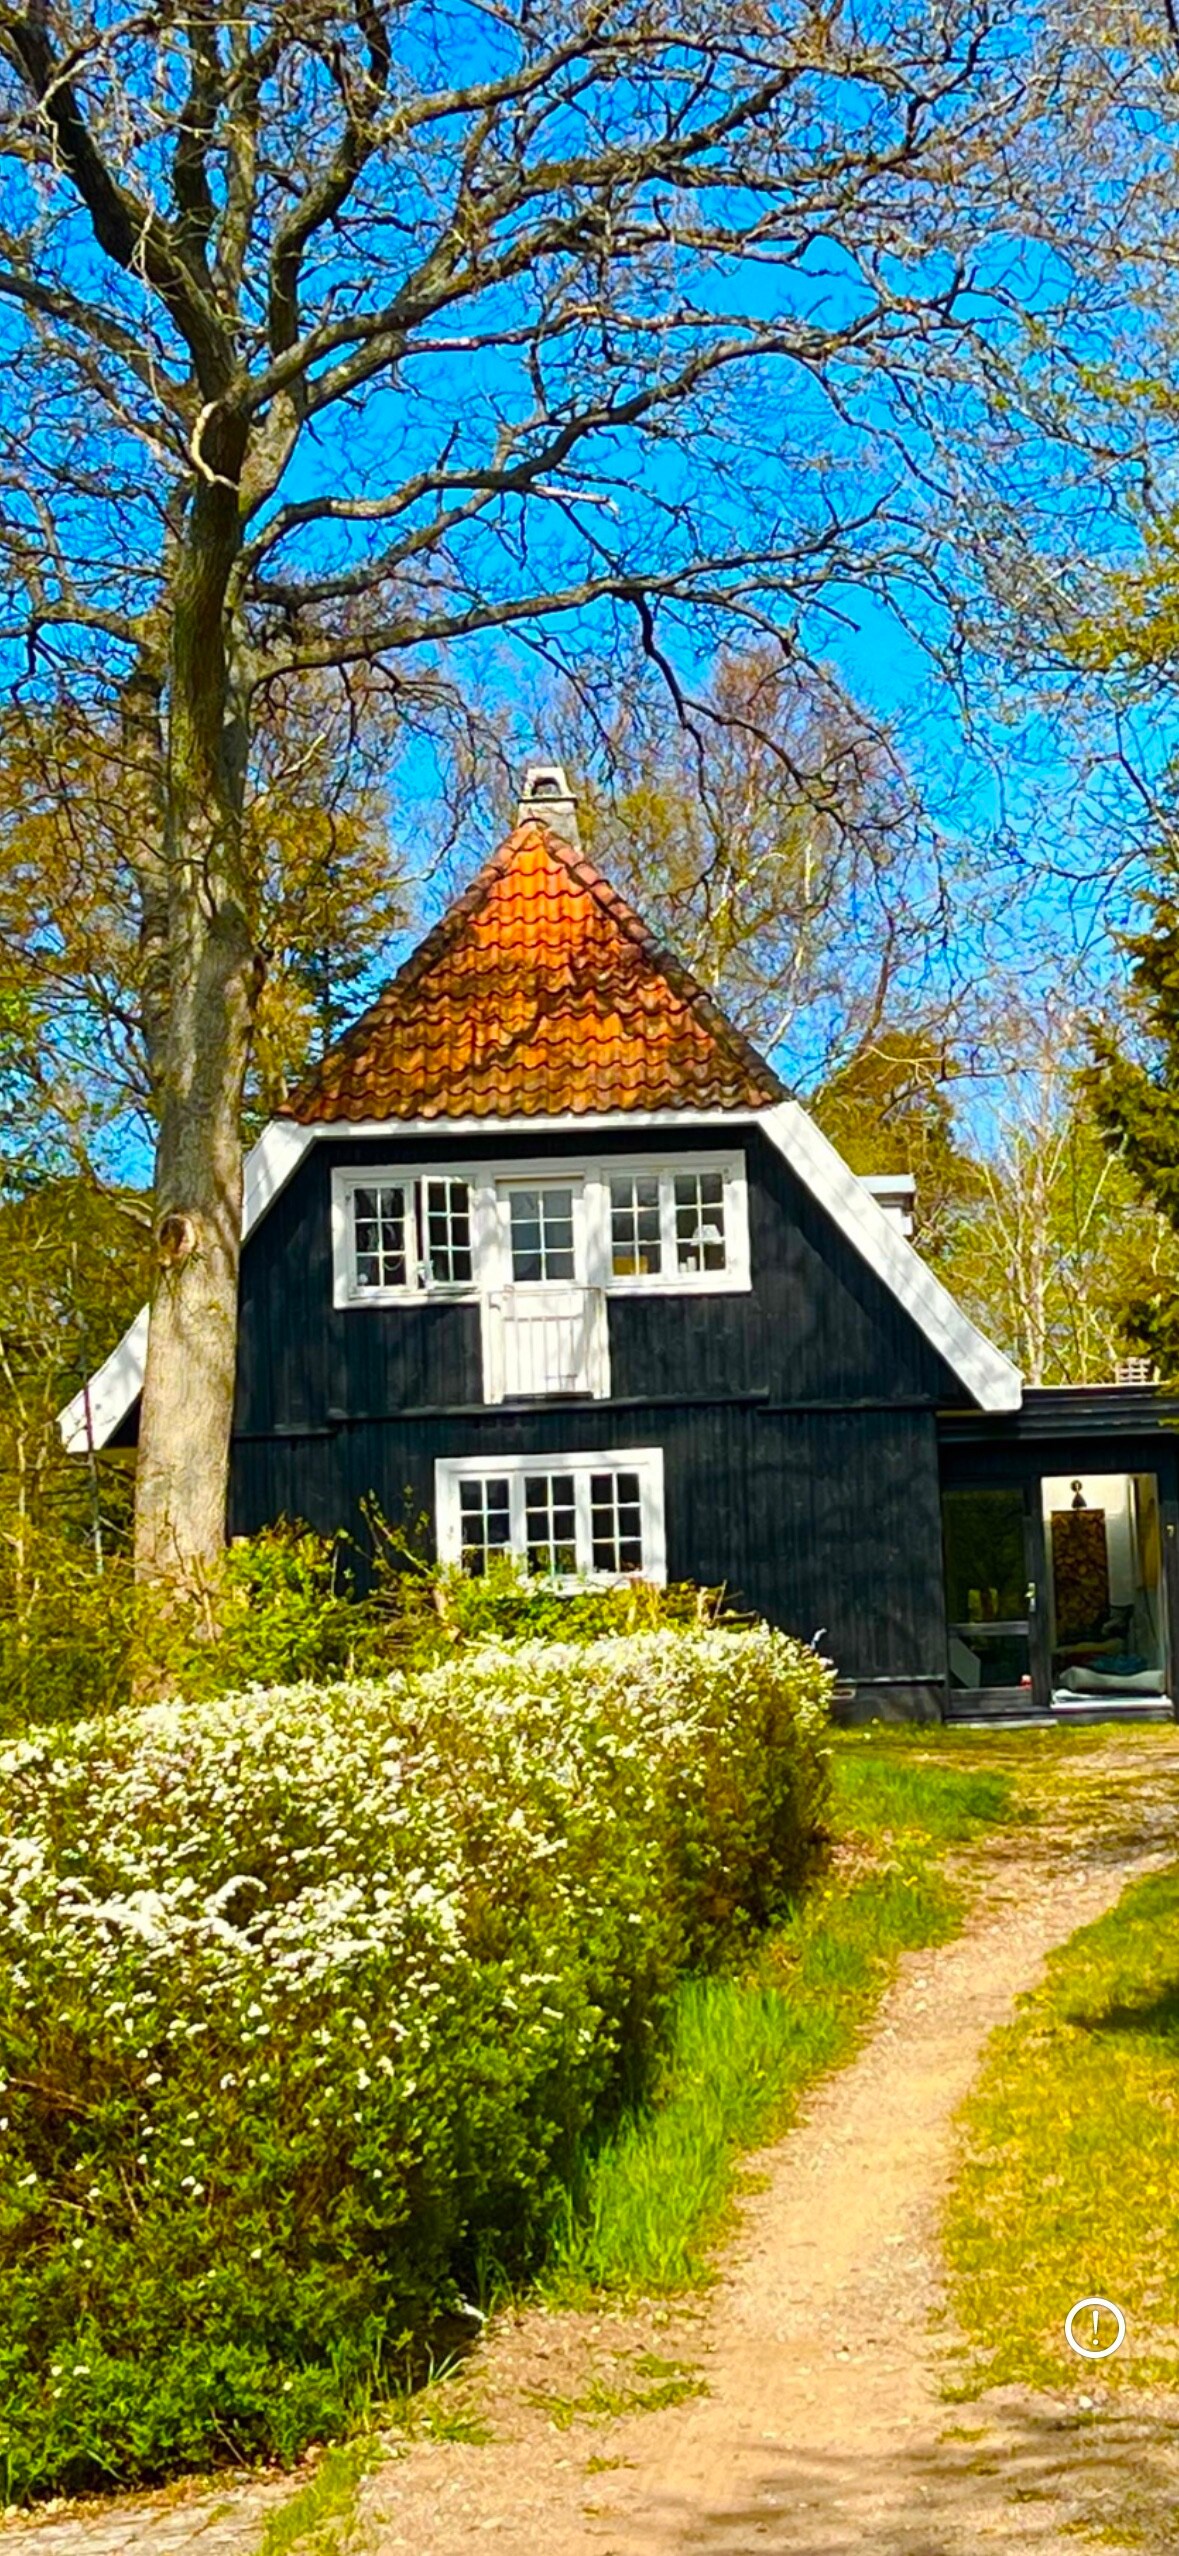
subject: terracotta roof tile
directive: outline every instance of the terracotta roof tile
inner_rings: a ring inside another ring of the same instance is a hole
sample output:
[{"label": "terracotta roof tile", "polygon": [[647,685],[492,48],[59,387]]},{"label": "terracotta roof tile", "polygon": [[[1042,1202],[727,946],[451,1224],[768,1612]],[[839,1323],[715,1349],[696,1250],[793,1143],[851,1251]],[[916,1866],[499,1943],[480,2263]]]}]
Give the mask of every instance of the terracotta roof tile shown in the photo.
[{"label": "terracotta roof tile", "polygon": [[761,1106],[784,1096],[772,1070],[589,861],[538,820],[523,821],[376,999],[293,1095],[289,1113],[303,1122],[322,1122]]}]

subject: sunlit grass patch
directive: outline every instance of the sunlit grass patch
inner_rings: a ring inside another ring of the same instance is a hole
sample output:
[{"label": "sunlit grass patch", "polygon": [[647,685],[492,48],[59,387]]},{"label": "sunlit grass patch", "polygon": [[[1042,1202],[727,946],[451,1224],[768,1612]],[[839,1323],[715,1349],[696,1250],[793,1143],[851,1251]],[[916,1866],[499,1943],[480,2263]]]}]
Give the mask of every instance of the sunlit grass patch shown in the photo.
[{"label": "sunlit grass patch", "polygon": [[[942,1735],[925,1736],[925,1749],[873,1731],[868,1746],[858,1733],[837,1741],[832,1758],[833,1795],[839,1823],[876,1836],[894,1830],[925,1837],[942,1845],[964,1843],[975,1834],[1020,1814],[1010,1774],[993,1763],[964,1762]],[[1026,1765],[1026,1752],[1020,1752],[1015,1765]],[[981,1756],[977,1741],[971,1759]]]},{"label": "sunlit grass patch", "polygon": [[[961,2117],[962,2159],[945,2226],[953,2311],[966,2339],[961,2386],[1017,2381],[1035,2384],[1179,2384],[1179,1868],[1131,1884],[1111,1913],[1075,1934],[1050,1960],[1043,1986],[1022,2000],[1015,2022],[995,2037],[981,2078]],[[1093,2293],[1114,2300],[1128,2319],[1125,2345],[1109,2359],[1093,2365],[1073,2355],[1063,2336],[1064,2319],[1074,2302]]]},{"label": "sunlit grass patch", "polygon": [[613,2383],[598,2374],[576,2395],[564,2395],[542,2391],[531,2391],[529,2401],[544,2412],[557,2430],[566,2431],[579,2422],[593,2424],[616,2420],[631,2415],[665,2410],[690,2398],[708,2394],[707,2383],[692,2365],[647,2353],[633,2355]]},{"label": "sunlit grass patch", "polygon": [[379,2455],[379,2445],[369,2436],[329,2449],[310,2479],[267,2519],[256,2556],[343,2556],[353,2546],[360,2485]]},{"label": "sunlit grass patch", "polygon": [[936,1749],[924,1755],[860,1744],[836,1744],[832,1766],[836,1824],[843,1843],[863,1850],[824,1888],[805,1898],[745,1973],[687,1980],[676,1997],[667,2057],[653,2099],[591,2155],[555,2243],[547,2286],[559,2298],[600,2288],[624,2294],[682,2291],[708,2279],[712,2250],[732,2208],[742,2152],[786,2129],[808,2087],[851,2055],[900,1954],[952,1936],[963,1912],[962,1886],[940,1868],[944,1853],[1014,1814],[1012,1783],[1002,1772],[947,1762]]}]

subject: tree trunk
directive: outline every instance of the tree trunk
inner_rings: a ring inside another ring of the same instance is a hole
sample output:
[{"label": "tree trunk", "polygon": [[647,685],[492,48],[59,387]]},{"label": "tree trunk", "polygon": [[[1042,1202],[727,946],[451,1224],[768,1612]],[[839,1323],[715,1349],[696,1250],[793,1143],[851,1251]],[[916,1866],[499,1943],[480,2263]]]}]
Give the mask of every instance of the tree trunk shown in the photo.
[{"label": "tree trunk", "polygon": [[209,1586],[224,1544],[235,1369],[242,1193],[241,1101],[261,972],[242,860],[245,731],[227,636],[228,593],[239,540],[236,480],[241,454],[223,449],[196,491],[174,588],[168,687],[167,773],[164,815],[168,995],[151,1069],[160,1115],[154,1187],[156,1263],[140,1424],[136,1508],[136,1570],[141,1579],[178,1590]]}]

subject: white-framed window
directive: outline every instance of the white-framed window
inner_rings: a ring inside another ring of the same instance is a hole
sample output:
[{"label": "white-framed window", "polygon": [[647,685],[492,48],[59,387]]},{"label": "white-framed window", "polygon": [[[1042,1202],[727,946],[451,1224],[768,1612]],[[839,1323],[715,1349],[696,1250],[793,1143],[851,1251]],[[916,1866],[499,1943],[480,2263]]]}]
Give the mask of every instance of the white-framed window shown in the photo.
[{"label": "white-framed window", "polygon": [[532,1184],[504,1183],[509,1215],[509,1238],[512,1282],[517,1285],[574,1284],[578,1276],[575,1224],[575,1210],[580,1186],[567,1180]]},{"label": "white-framed window", "polygon": [[661,1448],[634,1448],[527,1456],[439,1458],[434,1468],[438,1559],[482,1576],[494,1555],[510,1555],[524,1572],[542,1575],[569,1589],[586,1580],[602,1583],[635,1577],[662,1584],[666,1577],[663,1459]]},{"label": "white-framed window", "polygon": [[428,1175],[420,1184],[422,1238],[429,1281],[436,1286],[471,1286],[473,1275],[470,1185],[465,1179],[444,1175]]},{"label": "white-framed window", "polygon": [[356,1295],[387,1294],[404,1290],[412,1283],[411,1272],[416,1255],[412,1236],[413,1196],[411,1184],[376,1179],[358,1184],[352,1189],[352,1275]]},{"label": "white-framed window", "polygon": [[661,1275],[663,1266],[661,1186],[658,1174],[627,1170],[609,1175],[611,1230],[611,1276],[618,1278],[641,1278]]},{"label": "white-framed window", "polygon": [[476,1290],[472,1186],[465,1173],[417,1173],[381,1167],[332,1171],[334,1298],[336,1305],[375,1304],[413,1300],[435,1293],[470,1294]]},{"label": "white-framed window", "polygon": [[726,1158],[692,1159],[667,1165],[602,1166],[609,1202],[609,1287],[616,1290],[711,1291],[749,1287],[750,1279],[747,1187],[742,1156]]},{"label": "white-framed window", "polygon": [[743,1155],[691,1154],[670,1162],[650,1159],[461,1164],[418,1170],[394,1163],[332,1170],[334,1303],[343,1307],[423,1301],[432,1296],[486,1296],[500,1290],[547,1291],[648,1292],[721,1292],[749,1289],[750,1273],[747,1187]]},{"label": "white-framed window", "polygon": [[498,1552],[511,1551],[510,1487],[507,1478],[493,1474],[461,1479],[458,1485],[460,1548],[457,1557],[464,1569],[480,1576],[486,1572],[488,1560]]}]

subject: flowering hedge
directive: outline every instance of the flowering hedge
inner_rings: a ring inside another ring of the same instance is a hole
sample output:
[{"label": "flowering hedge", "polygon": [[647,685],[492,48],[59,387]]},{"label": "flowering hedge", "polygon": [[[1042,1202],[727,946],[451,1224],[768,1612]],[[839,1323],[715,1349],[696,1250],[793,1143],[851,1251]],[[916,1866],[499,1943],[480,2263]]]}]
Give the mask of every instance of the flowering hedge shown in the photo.
[{"label": "flowering hedge", "polygon": [[10,2496],[150,2478],[231,2455],[285,2457],[338,2426],[489,2260],[513,2268],[535,2257],[577,2138],[638,2082],[677,1975],[714,1960],[798,1889],[825,1800],[826,1671],[811,1653],[765,1630],[670,1630],[587,1645],[491,1646],[414,1677],[164,1706],[30,1737],[0,1755],[0,2478]]}]

